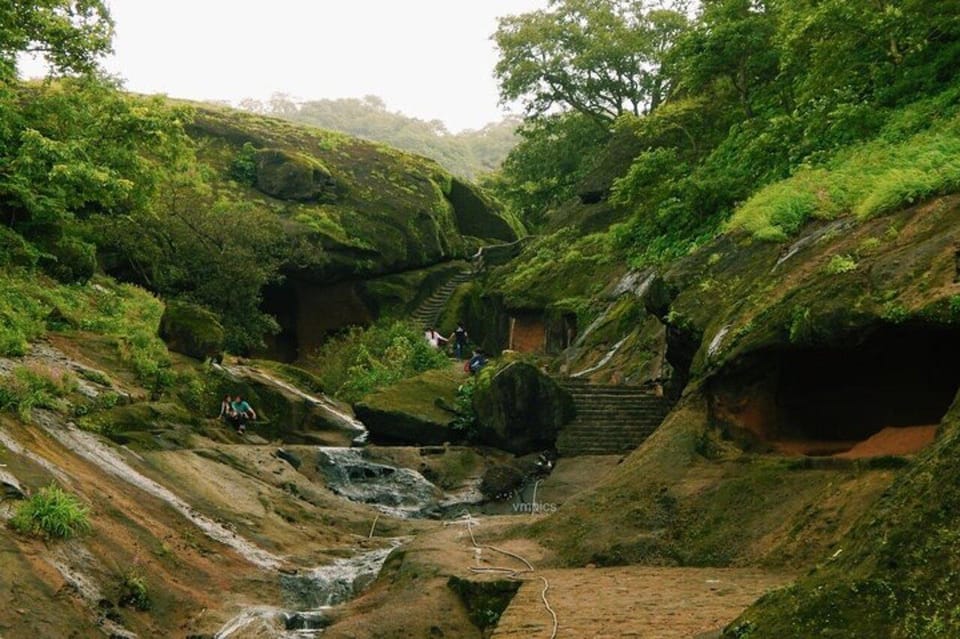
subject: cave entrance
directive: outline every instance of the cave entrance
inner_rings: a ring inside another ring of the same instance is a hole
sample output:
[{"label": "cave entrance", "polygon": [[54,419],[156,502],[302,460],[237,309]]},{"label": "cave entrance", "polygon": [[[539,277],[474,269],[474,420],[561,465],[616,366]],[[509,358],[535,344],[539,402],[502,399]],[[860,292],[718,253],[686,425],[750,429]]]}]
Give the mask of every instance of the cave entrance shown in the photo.
[{"label": "cave entrance", "polygon": [[859,343],[774,350],[755,356],[754,361],[715,386],[711,404],[720,420],[786,454],[833,455],[860,457],[913,453],[932,441],[937,427],[960,388],[960,330],[924,325],[910,325],[878,329]]}]

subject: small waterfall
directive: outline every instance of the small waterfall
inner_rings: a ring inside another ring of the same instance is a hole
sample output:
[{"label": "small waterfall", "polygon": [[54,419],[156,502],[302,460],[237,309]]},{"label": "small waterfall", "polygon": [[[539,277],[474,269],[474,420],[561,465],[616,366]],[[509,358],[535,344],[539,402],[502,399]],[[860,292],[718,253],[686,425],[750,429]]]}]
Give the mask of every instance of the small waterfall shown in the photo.
[{"label": "small waterfall", "polygon": [[363,458],[359,450],[351,448],[321,447],[319,453],[318,469],[325,475],[328,489],[348,500],[372,505],[382,512],[399,517],[412,517],[439,503],[443,496],[442,491],[416,471],[375,463]]},{"label": "small waterfall", "polygon": [[396,538],[386,547],[363,553],[347,559],[338,559],[327,565],[321,566],[297,575],[281,574],[281,586],[284,598],[291,608],[287,609],[270,606],[254,606],[246,608],[214,634],[215,639],[275,638],[288,639],[316,636],[329,624],[328,611],[330,607],[346,602],[356,596],[375,580],[390,553],[403,542],[405,538]]},{"label": "small waterfall", "polygon": [[630,336],[628,335],[615,344],[596,365],[593,366],[578,372],[571,375],[574,378],[578,378],[594,372],[606,366],[612,359]]}]

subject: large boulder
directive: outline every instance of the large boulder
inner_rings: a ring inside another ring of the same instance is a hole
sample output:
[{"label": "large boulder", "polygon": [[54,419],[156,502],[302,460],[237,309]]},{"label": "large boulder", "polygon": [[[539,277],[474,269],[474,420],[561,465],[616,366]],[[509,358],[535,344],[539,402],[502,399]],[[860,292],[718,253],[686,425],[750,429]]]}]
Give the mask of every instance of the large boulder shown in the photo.
[{"label": "large boulder", "polygon": [[473,403],[478,423],[478,437],[481,442],[518,454],[525,454],[554,447],[560,428],[574,417],[575,410],[571,396],[552,379],[534,366],[523,362],[513,362],[496,372],[488,379],[482,379],[474,393]]},{"label": "large boulder", "polygon": [[464,373],[447,368],[430,371],[370,394],[353,406],[356,415],[368,429],[370,441],[375,443],[415,445],[435,445],[456,441],[462,438],[462,432],[450,428],[450,423],[457,416],[448,407],[454,406],[458,387],[463,381]]},{"label": "large boulder", "polygon": [[173,301],[167,304],[160,323],[159,334],[170,350],[201,360],[221,354],[224,347],[224,330],[215,314],[197,305],[185,302]]},{"label": "large boulder", "polygon": [[263,149],[256,152],[256,188],[262,192],[278,199],[300,201],[326,201],[336,199],[336,182],[328,169],[317,160],[308,156],[279,149]]}]

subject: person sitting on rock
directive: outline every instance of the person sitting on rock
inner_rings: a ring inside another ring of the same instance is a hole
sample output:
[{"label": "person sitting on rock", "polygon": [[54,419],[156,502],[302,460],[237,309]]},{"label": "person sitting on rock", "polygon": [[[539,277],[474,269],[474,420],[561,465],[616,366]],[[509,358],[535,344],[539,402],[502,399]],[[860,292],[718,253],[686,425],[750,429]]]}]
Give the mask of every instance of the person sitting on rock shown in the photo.
[{"label": "person sitting on rock", "polygon": [[473,355],[468,363],[468,369],[471,374],[476,374],[487,362],[482,350],[473,350]]},{"label": "person sitting on rock", "polygon": [[233,410],[231,397],[229,394],[224,396],[223,400],[221,402],[220,412],[217,418],[225,422],[232,422],[235,414],[234,410]]},{"label": "person sitting on rock", "polygon": [[434,327],[428,327],[425,333],[425,337],[428,343],[434,348],[439,350],[442,343],[447,343],[448,339],[439,334]]},{"label": "person sitting on rock", "polygon": [[243,435],[248,421],[257,419],[257,415],[253,408],[239,395],[237,395],[231,405],[234,412],[233,420],[238,434]]}]

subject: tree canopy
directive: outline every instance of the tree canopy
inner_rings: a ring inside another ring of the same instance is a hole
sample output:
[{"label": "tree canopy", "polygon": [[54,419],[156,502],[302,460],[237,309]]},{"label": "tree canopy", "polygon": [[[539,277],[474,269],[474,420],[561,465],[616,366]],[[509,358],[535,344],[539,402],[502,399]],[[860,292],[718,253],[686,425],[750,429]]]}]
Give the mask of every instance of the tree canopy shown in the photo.
[{"label": "tree canopy", "polygon": [[551,0],[549,9],[501,18],[493,38],[501,54],[495,70],[503,101],[522,100],[529,116],[543,115],[557,109],[571,109],[594,119],[609,122],[626,113],[641,115],[655,110],[671,91],[671,78],[663,70],[664,62],[678,36],[687,29],[687,19],[681,11],[666,9],[647,9],[642,2],[622,0]]},{"label": "tree canopy", "polygon": [[68,72],[85,73],[95,70],[101,57],[112,50],[113,22],[103,0],[46,0],[40,1],[8,0],[0,5],[0,79],[8,81],[16,76],[18,55],[25,53],[41,55],[56,73]]}]

